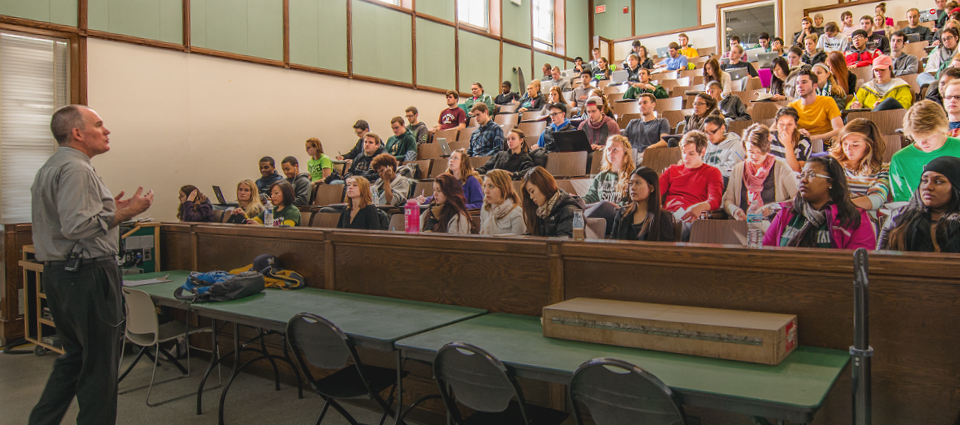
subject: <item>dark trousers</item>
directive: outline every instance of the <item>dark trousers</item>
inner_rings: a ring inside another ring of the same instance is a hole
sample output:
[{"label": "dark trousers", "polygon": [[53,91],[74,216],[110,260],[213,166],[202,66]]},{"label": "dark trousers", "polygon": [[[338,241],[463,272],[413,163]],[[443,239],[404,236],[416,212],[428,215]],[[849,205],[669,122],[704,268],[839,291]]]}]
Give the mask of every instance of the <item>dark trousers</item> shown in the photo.
[{"label": "dark trousers", "polygon": [[44,266],[42,284],[57,331],[57,335],[65,353],[57,358],[42,396],[30,415],[29,424],[59,424],[75,395],[80,409],[76,424],[115,424],[117,412],[117,397],[120,345],[125,323],[122,302],[120,271],[115,260],[87,260],[76,273],[65,271],[62,264]]}]

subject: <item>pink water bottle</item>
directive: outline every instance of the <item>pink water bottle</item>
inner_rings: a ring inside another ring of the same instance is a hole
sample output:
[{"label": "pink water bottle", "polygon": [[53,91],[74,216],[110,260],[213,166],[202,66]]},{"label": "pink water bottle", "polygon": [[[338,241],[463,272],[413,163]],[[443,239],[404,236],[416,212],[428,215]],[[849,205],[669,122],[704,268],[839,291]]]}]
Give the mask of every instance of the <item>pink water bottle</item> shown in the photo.
[{"label": "pink water bottle", "polygon": [[404,207],[405,229],[406,233],[419,233],[420,229],[420,211],[419,204],[413,199],[408,199]]}]

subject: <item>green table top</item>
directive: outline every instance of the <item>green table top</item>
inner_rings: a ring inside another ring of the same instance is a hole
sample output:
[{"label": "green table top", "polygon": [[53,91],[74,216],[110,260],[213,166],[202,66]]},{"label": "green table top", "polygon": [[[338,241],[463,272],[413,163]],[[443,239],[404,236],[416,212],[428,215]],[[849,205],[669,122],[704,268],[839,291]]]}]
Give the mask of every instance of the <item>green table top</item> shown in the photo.
[{"label": "green table top", "polygon": [[[359,345],[386,351],[392,350],[394,341],[416,334],[484,314],[486,310],[480,309],[324,290],[312,288],[304,288],[297,290],[266,289],[263,293],[232,301],[190,304],[192,310],[203,316],[252,325],[273,330],[284,331],[288,320],[298,313],[308,312],[320,315],[338,326]],[[173,298],[173,291],[185,282],[189,272],[183,271],[173,271],[124,277],[129,280],[144,279],[169,274],[172,282],[146,285],[133,288],[145,291],[156,300],[163,300],[167,306],[173,303],[186,303]]]},{"label": "green table top", "polygon": [[774,366],[558,339],[543,337],[539,317],[499,314],[485,315],[400,340],[396,344],[405,356],[430,361],[438,349],[448,342],[459,341],[476,345],[486,350],[517,371],[517,375],[566,384],[576,369],[585,361],[599,357],[610,357],[627,361],[651,372],[680,394],[684,403],[805,423],[809,422],[849,360],[849,354],[843,351],[808,347],[799,347],[779,365]]}]

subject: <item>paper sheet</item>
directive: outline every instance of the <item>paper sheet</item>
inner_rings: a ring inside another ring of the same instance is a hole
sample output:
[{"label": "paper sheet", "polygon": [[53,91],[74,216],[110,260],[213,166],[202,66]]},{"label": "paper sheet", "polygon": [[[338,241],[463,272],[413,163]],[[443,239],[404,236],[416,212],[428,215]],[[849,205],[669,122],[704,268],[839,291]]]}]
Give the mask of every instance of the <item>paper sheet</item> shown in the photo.
[{"label": "paper sheet", "polygon": [[123,280],[123,287],[134,287],[152,284],[158,283],[162,283],[171,282],[168,275],[164,276],[150,279],[138,280]]}]

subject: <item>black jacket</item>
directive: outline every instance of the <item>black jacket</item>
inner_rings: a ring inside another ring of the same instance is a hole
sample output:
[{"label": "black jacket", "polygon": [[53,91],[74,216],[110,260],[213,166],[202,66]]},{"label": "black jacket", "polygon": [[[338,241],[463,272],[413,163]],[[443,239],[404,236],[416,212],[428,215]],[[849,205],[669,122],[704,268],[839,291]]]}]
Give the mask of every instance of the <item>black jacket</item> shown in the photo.
[{"label": "black jacket", "polygon": [[377,207],[373,205],[368,205],[360,210],[351,224],[350,218],[350,209],[344,208],[341,213],[337,228],[348,229],[377,230],[381,230],[381,225]]},{"label": "black jacket", "polygon": [[379,179],[379,175],[376,171],[371,169],[371,163],[374,157],[386,151],[383,146],[379,147],[375,153],[369,156],[362,152],[359,156],[354,159],[346,177],[351,176],[360,176],[365,178],[372,183],[378,179]]},{"label": "black jacket", "polygon": [[732,94],[721,100],[718,106],[722,114],[726,118],[730,118],[735,121],[749,121],[753,119],[751,117],[747,112],[746,108],[739,96]]},{"label": "black jacket", "polygon": [[[633,225],[633,214],[628,218],[624,217],[625,208],[621,208],[614,219],[613,227],[611,235],[611,239],[624,240],[647,241],[655,241],[647,238],[648,233],[639,234]],[[660,232],[658,241],[672,242],[674,239],[674,216],[665,210],[661,210],[659,222]],[[648,213],[647,220],[652,220],[652,213]]]},{"label": "black jacket", "polygon": [[573,225],[574,211],[585,209],[585,204],[580,198],[576,198],[561,190],[560,198],[554,205],[550,215],[545,219],[537,217],[538,236],[553,237],[573,237]]},{"label": "black jacket", "polygon": [[492,170],[499,169],[507,171],[511,173],[513,179],[518,179],[530,169],[533,167],[533,161],[528,153],[514,154],[508,151],[501,151],[490,158],[487,163],[480,167],[476,168],[476,171],[481,174],[485,174]]},{"label": "black jacket", "polygon": [[363,138],[360,138],[351,150],[347,153],[342,155],[344,159],[354,159],[363,154],[363,142],[364,142]]}]

